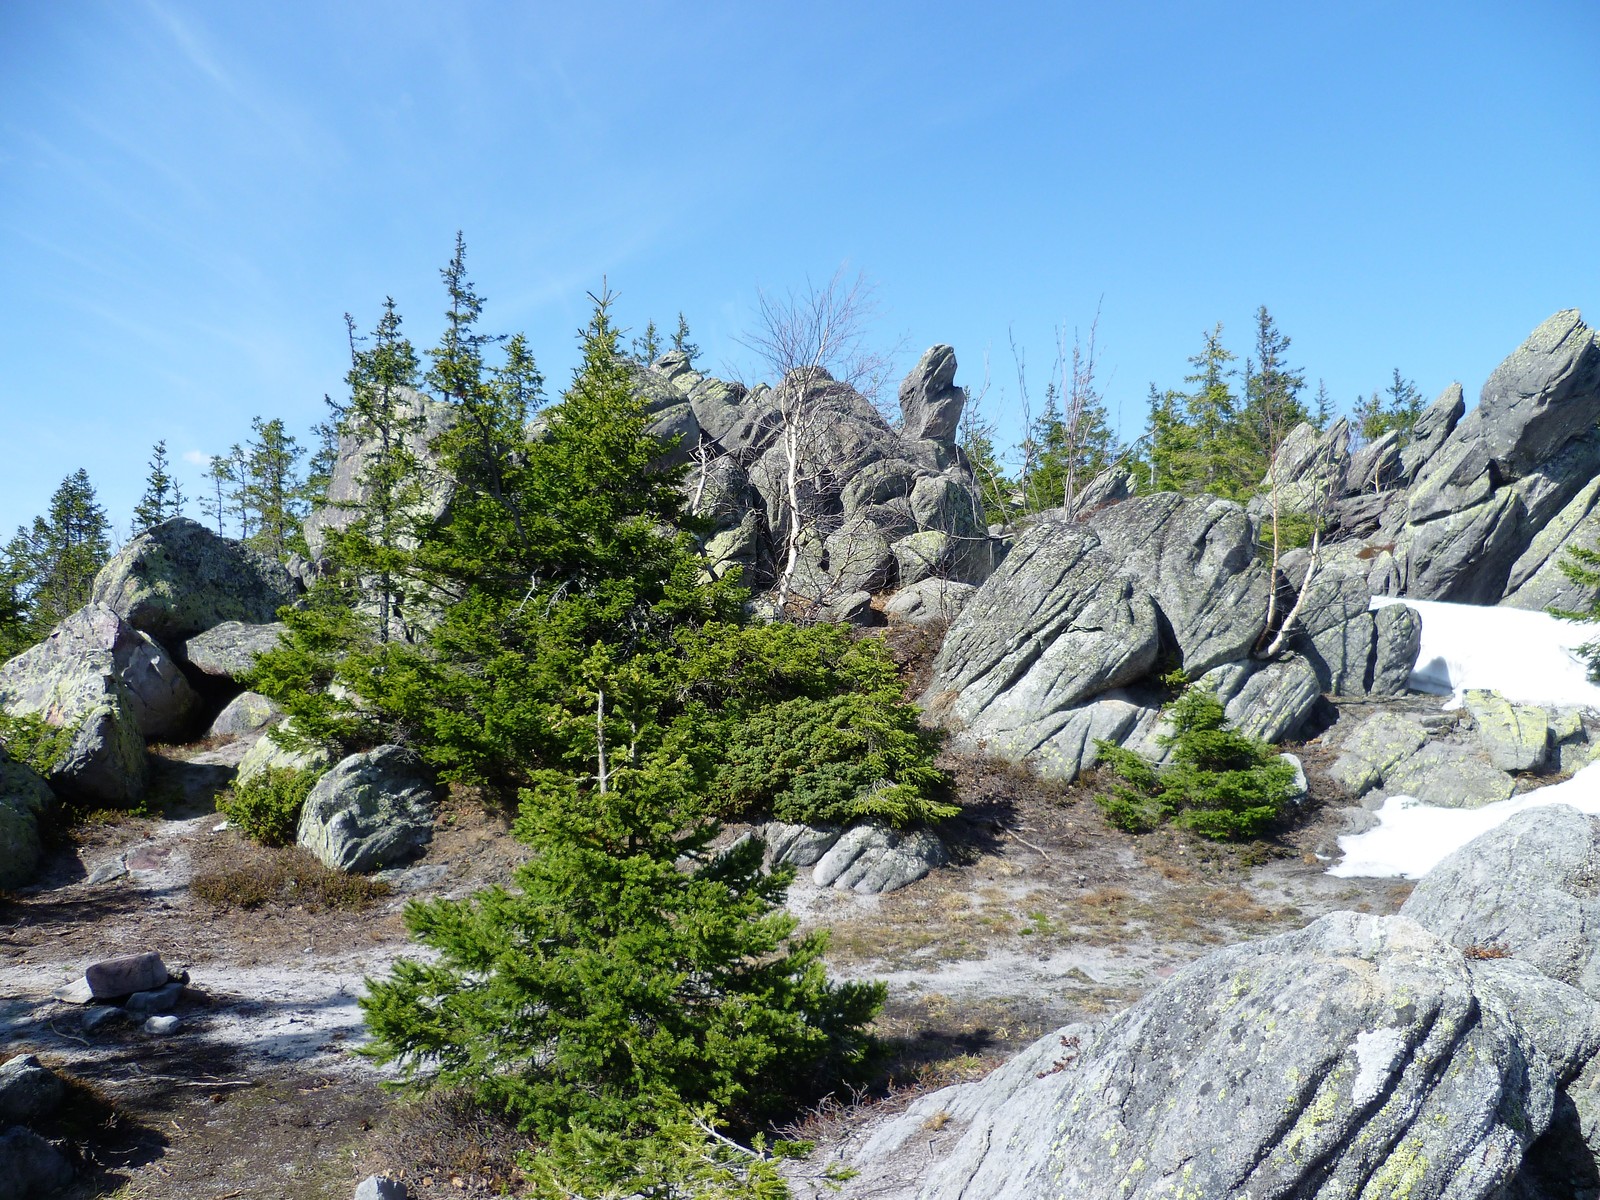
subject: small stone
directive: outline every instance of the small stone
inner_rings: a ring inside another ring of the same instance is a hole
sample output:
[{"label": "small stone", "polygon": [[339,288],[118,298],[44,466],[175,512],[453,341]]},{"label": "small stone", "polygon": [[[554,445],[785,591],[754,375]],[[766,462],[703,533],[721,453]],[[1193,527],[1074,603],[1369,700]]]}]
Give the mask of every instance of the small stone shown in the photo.
[{"label": "small stone", "polygon": [[179,1017],[168,1015],[152,1016],[144,1022],[142,1028],[145,1033],[160,1036],[165,1036],[176,1032],[180,1025]]},{"label": "small stone", "polygon": [[91,886],[97,886],[127,876],[128,872],[125,862],[119,857],[100,864],[87,876],[86,883]]},{"label": "small stone", "polygon": [[129,1011],[137,1013],[167,1013],[177,1004],[183,989],[183,983],[173,981],[160,988],[136,993],[129,997],[124,1006]]},{"label": "small stone", "polygon": [[407,1200],[407,1190],[403,1182],[386,1177],[373,1175],[359,1183],[354,1195],[354,1200]]},{"label": "small stone", "polygon": [[159,987],[168,981],[168,972],[157,952],[145,952],[100,961],[88,967],[84,974],[94,999],[118,998]]},{"label": "small stone", "polygon": [[73,1004],[87,1004],[95,998],[92,990],[86,979],[81,977],[57,989],[52,993],[53,997],[61,1002]]},{"label": "small stone", "polygon": [[66,1094],[66,1085],[55,1073],[42,1065],[33,1054],[15,1055],[0,1066],[0,1124],[34,1121],[49,1116],[59,1107]]},{"label": "small stone", "polygon": [[105,1006],[94,1006],[85,1010],[82,1020],[82,1027],[85,1032],[95,1032],[105,1025],[126,1020],[128,1015],[122,1007],[107,1005]]}]

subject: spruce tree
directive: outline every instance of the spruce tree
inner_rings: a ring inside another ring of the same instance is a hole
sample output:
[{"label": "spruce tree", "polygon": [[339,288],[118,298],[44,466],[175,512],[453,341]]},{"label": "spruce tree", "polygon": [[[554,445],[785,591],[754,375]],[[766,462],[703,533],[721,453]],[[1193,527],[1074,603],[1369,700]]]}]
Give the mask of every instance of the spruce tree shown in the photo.
[{"label": "spruce tree", "polygon": [[673,349],[684,353],[691,367],[700,353],[700,347],[690,340],[690,330],[684,315],[680,310],[677,319],[677,324],[671,339]]},{"label": "spruce tree", "polygon": [[652,320],[648,321],[643,335],[635,337],[632,341],[632,357],[640,366],[648,366],[658,358],[662,351],[662,345],[656,323]]},{"label": "spruce tree", "polygon": [[1188,360],[1193,371],[1184,380],[1192,389],[1185,398],[1185,423],[1188,427],[1186,460],[1174,471],[1179,488],[1193,489],[1231,498],[1241,496],[1260,476],[1252,477],[1254,464],[1247,459],[1245,440],[1241,434],[1239,404],[1228,382],[1234,374],[1235,356],[1222,345],[1222,323],[1205,332],[1203,349]]},{"label": "spruce tree", "polygon": [[228,456],[211,455],[205,477],[209,486],[199,501],[202,515],[215,522],[217,536],[226,536],[225,522],[237,482],[234,460]]},{"label": "spruce tree", "polygon": [[182,514],[185,501],[179,482],[168,473],[169,464],[166,443],[162,438],[153,447],[145,490],[135,507],[130,533],[135,537],[158,524]]},{"label": "spruce tree", "polygon": [[28,625],[35,639],[88,602],[95,575],[109,558],[110,524],[86,472],[81,468],[64,479],[52,495],[47,515],[35,518],[30,533],[20,531],[13,543],[28,578]]},{"label": "spruce tree", "polygon": [[1244,407],[1241,416],[1241,443],[1254,461],[1249,470],[1258,479],[1264,475],[1277,447],[1293,428],[1311,418],[1298,396],[1305,383],[1305,372],[1289,367],[1287,360],[1291,339],[1280,332],[1264,304],[1257,311],[1255,354],[1247,370]]},{"label": "spruce tree", "polygon": [[305,549],[299,528],[305,514],[304,485],[296,467],[305,452],[294,437],[288,434],[283,421],[277,418],[267,421],[257,417],[252,420],[253,437],[244,449],[242,478],[239,485],[241,506],[250,512],[249,523],[253,531],[245,540],[248,544],[281,561]]}]

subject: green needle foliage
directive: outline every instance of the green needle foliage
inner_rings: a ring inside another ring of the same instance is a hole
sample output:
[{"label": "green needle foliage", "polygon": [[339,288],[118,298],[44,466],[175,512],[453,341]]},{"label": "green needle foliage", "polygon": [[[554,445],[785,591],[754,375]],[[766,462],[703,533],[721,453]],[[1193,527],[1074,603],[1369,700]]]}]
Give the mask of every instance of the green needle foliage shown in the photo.
[{"label": "green needle foliage", "polygon": [[1110,794],[1095,797],[1112,824],[1132,832],[1146,832],[1167,820],[1217,840],[1254,837],[1281,815],[1293,792],[1294,770],[1271,745],[1228,728],[1222,703],[1207,689],[1191,686],[1166,710],[1173,731],[1158,740],[1173,751],[1171,764],[1159,768],[1131,751],[1105,740],[1097,741],[1101,767],[1120,779]]},{"label": "green needle foliage", "polygon": [[[284,611],[285,638],[258,661],[252,684],[287,708],[297,737],[347,752],[386,742],[410,745],[447,781],[471,784],[519,805],[515,832],[534,852],[508,883],[466,899],[412,903],[405,914],[413,938],[434,953],[369,983],[370,1052],[421,1085],[463,1086],[543,1138],[550,1176],[581,1192],[621,1185],[642,1147],[690,1171],[730,1169],[725,1195],[775,1195],[781,1181],[753,1162],[701,1153],[722,1145],[703,1122],[751,1129],[832,1087],[861,1062],[884,991],[878,985],[829,983],[822,965],[823,935],[799,936],[781,904],[791,874],[763,872],[758,841],[713,853],[721,818],[769,809],[793,819],[933,821],[954,812],[884,647],[834,626],[751,625],[737,578],[706,579],[678,471],[665,470],[605,296],[582,333],[583,360],[561,400],[537,412],[543,381],[521,338],[493,339],[475,331],[483,303],[466,277],[461,243],[445,273],[448,327],[423,381],[452,412],[426,449],[454,482],[447,519],[399,527],[363,514],[332,546],[330,570],[302,608]],[[372,345],[395,361],[357,358],[351,407],[417,375],[391,308]],[[428,618],[391,637],[380,600],[388,595]]]},{"label": "green needle foliage", "polygon": [[881,984],[829,984],[820,960],[826,936],[791,937],[797,922],[778,907],[791,875],[762,872],[760,843],[746,841],[718,856],[708,849],[717,827],[704,819],[692,768],[666,748],[643,765],[618,772],[602,794],[553,772],[530,789],[517,830],[540,853],[516,872],[513,890],[493,888],[465,901],[414,902],[405,914],[414,937],[440,953],[436,962],[398,962],[392,980],[371,982],[364,1006],[375,1041],[367,1052],[409,1070],[435,1069],[438,1084],[470,1087],[483,1103],[516,1116],[526,1127],[546,1137],[574,1126],[617,1133],[670,1120],[686,1105],[709,1104],[724,1119],[746,1124],[780,1113],[859,1063],[868,1047],[863,1028],[883,1003]]}]

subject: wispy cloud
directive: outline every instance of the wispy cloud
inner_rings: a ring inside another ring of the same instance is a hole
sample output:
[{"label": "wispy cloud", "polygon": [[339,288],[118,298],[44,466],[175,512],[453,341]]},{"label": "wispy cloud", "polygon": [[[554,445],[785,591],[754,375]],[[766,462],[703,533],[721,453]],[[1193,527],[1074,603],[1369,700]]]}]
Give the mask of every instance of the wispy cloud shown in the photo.
[{"label": "wispy cloud", "polygon": [[192,465],[200,467],[208,467],[212,457],[203,451],[196,449],[191,449],[182,454],[183,461]]}]

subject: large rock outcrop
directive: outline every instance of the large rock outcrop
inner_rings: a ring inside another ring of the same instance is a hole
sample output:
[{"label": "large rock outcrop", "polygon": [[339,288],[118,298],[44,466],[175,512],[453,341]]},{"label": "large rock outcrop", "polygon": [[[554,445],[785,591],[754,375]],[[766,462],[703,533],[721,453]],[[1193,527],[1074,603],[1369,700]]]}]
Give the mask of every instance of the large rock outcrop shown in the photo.
[{"label": "large rock outcrop", "polygon": [[1312,579],[1313,597],[1286,650],[1269,661],[1257,657],[1266,627],[1270,594],[1269,571],[1256,559],[1256,529],[1246,510],[1229,501],[1168,493],[1130,499],[1074,520],[1062,512],[1046,513],[1022,533],[1000,567],[966,602],[937,655],[924,703],[967,744],[1007,758],[1030,761],[1047,774],[1069,778],[1096,761],[1096,740],[1115,741],[1151,753],[1161,700],[1154,673],[1174,667],[1216,692],[1235,726],[1272,741],[1291,737],[1304,725],[1324,691],[1390,695],[1402,689],[1418,650],[1416,618],[1369,613],[1370,596],[1360,576],[1329,573]]},{"label": "large rock outcrop", "polygon": [[136,537],[104,566],[94,580],[91,599],[116,611],[134,627],[170,647],[227,621],[267,623],[275,620],[278,609],[295,601],[301,588],[280,563],[231,539],[221,537],[195,521],[180,517],[165,522]]},{"label": "large rock outcrop", "polygon": [[42,854],[42,845],[39,822],[55,805],[55,797],[43,780],[27,766],[10,758],[0,746],[0,889],[16,888],[31,882]]},{"label": "large rock outcrop", "polygon": [[1100,1026],[1073,1025],[1048,1036],[983,1080],[924,1096],[848,1156],[863,1173],[851,1183],[862,1195],[939,1200],[989,1196],[1125,1200],[1184,1197],[1196,1200],[1377,1200],[1384,1198],[1475,1200],[1542,1194],[1528,1187],[1542,1137],[1572,1109],[1564,1090],[1600,1046],[1600,1012],[1586,994],[1519,961],[1475,961],[1407,917],[1334,913],[1300,931],[1219,951],[1184,969],[1159,989]]}]

